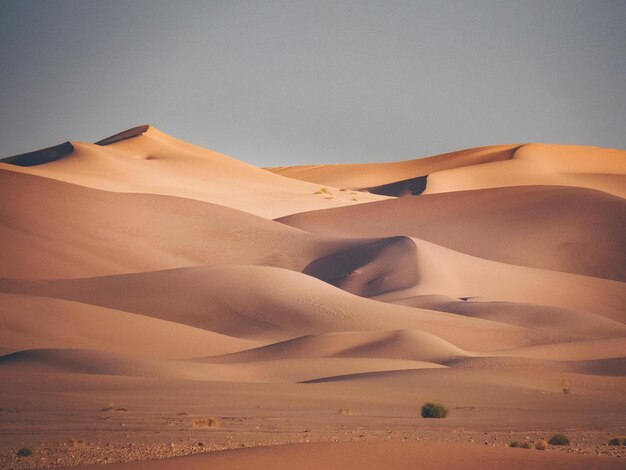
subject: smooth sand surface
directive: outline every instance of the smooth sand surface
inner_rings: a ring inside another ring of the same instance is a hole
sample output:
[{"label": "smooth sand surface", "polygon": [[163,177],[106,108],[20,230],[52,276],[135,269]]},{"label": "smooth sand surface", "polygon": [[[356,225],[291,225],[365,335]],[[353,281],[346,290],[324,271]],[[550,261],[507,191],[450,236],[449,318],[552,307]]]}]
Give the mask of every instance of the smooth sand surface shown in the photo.
[{"label": "smooth sand surface", "polygon": [[400,198],[363,205],[302,213],[278,220],[310,232],[341,236],[355,236],[388,237],[402,233],[476,256],[507,263],[575,273],[624,281],[626,277],[626,251],[620,248],[626,245],[626,229],[623,222],[626,218],[626,200],[600,191],[559,186],[515,186],[515,187],[462,191]]},{"label": "smooth sand surface", "polygon": [[425,194],[431,193],[525,185],[560,185],[596,189],[622,197],[626,196],[626,150],[609,149],[585,146],[542,144],[534,144],[483,147],[458,151],[436,156],[407,161],[384,163],[337,165],[318,165],[268,168],[275,173],[297,179],[341,187],[366,189],[421,176],[428,176]]},{"label": "smooth sand surface", "polygon": [[605,469],[622,469],[621,462],[604,457],[541,454],[523,449],[486,448],[477,445],[419,442],[390,442],[283,445],[224,451],[165,460],[148,461],[138,464],[112,464],[105,467],[97,466],[72,467],[86,470],[103,468],[112,470],[139,469],[166,469],[170,468],[193,469],[214,468],[240,470],[252,468],[265,469],[335,469],[339,470],[382,469],[465,469],[470,468],[493,469],[586,469],[590,468]]},{"label": "smooth sand surface", "polygon": [[[104,146],[82,142],[72,142],[73,152],[48,164],[24,168],[8,166],[0,161],[0,169],[9,169],[93,188],[116,192],[160,194],[204,201],[242,210],[265,217],[274,218],[303,210],[309,210],[355,204],[352,194],[335,191],[331,194],[314,194],[322,187],[317,184],[281,177],[222,154],[181,141],[161,132],[152,126],[146,132],[136,137],[115,142]],[[385,197],[359,192],[358,201],[363,202],[383,199]]]},{"label": "smooth sand surface", "polygon": [[[626,435],[626,228],[625,183],[626,151],[599,148],[537,144],[491,146],[402,162],[261,169],[181,141],[148,126],[126,131],[94,144],[75,142],[59,151],[30,154],[27,167],[0,161],[0,468],[23,468],[115,463],[116,468],[621,468],[626,457],[626,448],[607,445],[612,437]],[[507,448],[513,440],[533,444],[557,433],[568,434],[570,446],[547,446],[546,451]],[[443,402],[450,412],[445,420],[422,419],[419,408],[426,401]],[[23,446],[32,449],[33,456],[17,457]]]}]

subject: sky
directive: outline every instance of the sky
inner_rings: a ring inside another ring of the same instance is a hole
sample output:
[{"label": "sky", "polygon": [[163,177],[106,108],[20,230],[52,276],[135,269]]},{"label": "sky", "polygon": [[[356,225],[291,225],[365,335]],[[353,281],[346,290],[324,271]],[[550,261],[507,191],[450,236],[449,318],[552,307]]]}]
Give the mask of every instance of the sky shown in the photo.
[{"label": "sky", "polygon": [[170,135],[241,159],[257,166],[388,161],[403,160],[465,148],[504,143],[542,142],[591,145],[626,149],[626,0],[586,0],[345,1],[293,0],[208,1],[204,0],[58,0],[54,1],[0,0],[0,156],[8,156],[58,144],[67,140],[92,142],[140,124],[151,124]]}]

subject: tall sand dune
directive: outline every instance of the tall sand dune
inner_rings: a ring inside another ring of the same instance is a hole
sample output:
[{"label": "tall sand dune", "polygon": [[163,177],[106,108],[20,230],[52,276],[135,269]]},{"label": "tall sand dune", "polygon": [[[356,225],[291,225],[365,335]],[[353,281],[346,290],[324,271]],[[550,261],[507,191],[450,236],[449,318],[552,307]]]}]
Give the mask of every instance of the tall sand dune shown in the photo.
[{"label": "tall sand dune", "polygon": [[[245,211],[264,217],[273,218],[301,211],[355,204],[352,195],[337,191],[330,194],[315,194],[320,190],[320,185],[282,177],[219,153],[181,141],[150,126],[143,133],[127,138],[106,138],[98,144],[71,142],[69,152],[67,145],[54,154],[57,158],[39,159],[36,165],[25,168],[10,164],[16,160],[11,158],[0,161],[0,169],[36,175],[98,189],[116,192],[143,193],[167,195],[209,202]],[[380,200],[381,196],[364,193],[358,195],[358,202]],[[32,163],[33,157],[27,160]]]}]

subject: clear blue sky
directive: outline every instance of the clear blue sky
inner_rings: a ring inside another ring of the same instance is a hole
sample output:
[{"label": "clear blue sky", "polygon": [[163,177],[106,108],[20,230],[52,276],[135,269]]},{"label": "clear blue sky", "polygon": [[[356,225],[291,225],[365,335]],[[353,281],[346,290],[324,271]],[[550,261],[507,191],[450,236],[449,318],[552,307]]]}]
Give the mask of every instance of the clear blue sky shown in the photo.
[{"label": "clear blue sky", "polygon": [[7,156],[71,140],[94,141],[137,124],[149,123],[176,137],[235,156],[256,165],[400,160],[479,145],[535,141],[626,148],[626,1],[592,0],[341,1],[291,0],[224,1],[0,0],[0,155]]}]

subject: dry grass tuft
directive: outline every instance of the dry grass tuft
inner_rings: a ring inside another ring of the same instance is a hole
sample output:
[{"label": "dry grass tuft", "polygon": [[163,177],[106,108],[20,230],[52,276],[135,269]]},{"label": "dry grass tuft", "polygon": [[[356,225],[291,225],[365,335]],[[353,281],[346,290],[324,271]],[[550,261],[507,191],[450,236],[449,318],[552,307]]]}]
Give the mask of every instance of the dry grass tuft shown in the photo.
[{"label": "dry grass tuft", "polygon": [[193,419],[192,422],[192,426],[195,427],[205,427],[216,428],[220,426],[220,423],[218,419],[208,417],[210,418],[201,418]]},{"label": "dry grass tuft", "polygon": [[562,391],[564,395],[568,395],[570,392],[570,383],[567,379],[563,378],[561,382],[562,387]]},{"label": "dry grass tuft", "polygon": [[78,448],[83,448],[87,446],[87,442],[81,439],[76,438],[72,438],[68,440],[69,441],[65,444],[67,447]]},{"label": "dry grass tuft", "polygon": [[325,187],[321,187],[319,190],[314,193],[314,194],[331,195],[332,195],[329,189]]},{"label": "dry grass tuft", "polygon": [[338,414],[344,416],[351,416],[355,414],[351,409],[345,408],[341,408],[338,410]]}]

